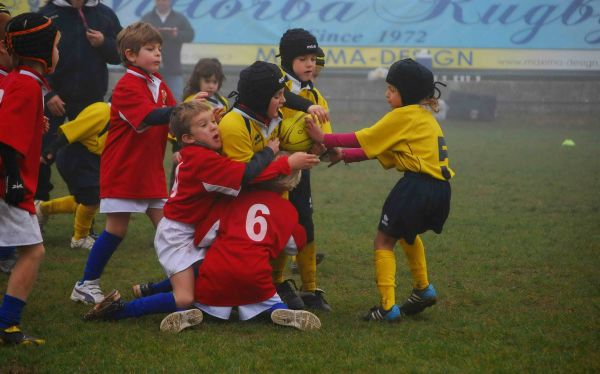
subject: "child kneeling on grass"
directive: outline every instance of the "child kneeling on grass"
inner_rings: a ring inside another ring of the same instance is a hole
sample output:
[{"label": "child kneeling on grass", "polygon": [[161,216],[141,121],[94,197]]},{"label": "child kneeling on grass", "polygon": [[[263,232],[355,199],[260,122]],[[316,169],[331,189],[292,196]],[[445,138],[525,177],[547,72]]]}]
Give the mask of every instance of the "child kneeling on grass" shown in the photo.
[{"label": "child kneeling on grass", "polygon": [[[288,176],[281,176],[276,180],[268,181],[258,184],[250,191],[244,191],[236,199],[220,200],[213,210],[217,216],[217,220],[207,220],[196,230],[196,240],[200,246],[211,245],[200,267],[195,289],[196,307],[211,316],[221,320],[229,320],[233,307],[237,307],[239,320],[244,320],[268,318],[275,324],[293,327],[302,330],[320,329],[321,323],[317,316],[309,311],[288,309],[277,293],[271,277],[272,270],[270,260],[275,258],[283,251],[290,255],[295,255],[306,244],[306,234],[304,228],[298,223],[298,215],[293,205],[281,196],[283,192],[288,191],[297,185],[300,179],[300,171]],[[177,312],[165,318],[162,323],[174,326],[173,330],[177,330],[184,319]]]},{"label": "child kneeling on grass", "polygon": [[[384,204],[374,244],[374,261],[377,286],[380,293],[380,305],[373,308],[364,316],[364,320],[379,320],[396,321],[403,315],[417,314],[436,303],[438,295],[428,279],[424,246],[418,234],[431,230],[440,234],[449,213],[451,192],[449,181],[455,172],[449,167],[447,146],[441,128],[428,107],[436,112],[438,108],[439,91],[431,71],[411,59],[396,61],[390,68],[386,80],[388,84],[385,96],[392,110],[371,127],[347,134],[324,134],[311,118],[307,118],[307,131],[314,141],[322,143],[328,148],[343,147],[347,149],[335,151],[330,157],[333,164],[342,160],[347,163],[376,158],[386,170],[393,167],[404,174],[389,194]],[[409,297],[400,307],[396,305],[395,292],[396,261],[393,249],[397,241],[403,249],[412,274],[413,289]]]},{"label": "child kneeling on grass", "polygon": [[[181,161],[177,167],[174,187],[164,208],[165,216],[158,225],[155,240],[156,251],[173,291],[159,292],[125,303],[120,300],[120,294],[116,291],[111,292],[107,297],[86,314],[85,318],[89,320],[100,319],[122,319],[156,313],[167,313],[191,306],[193,302],[194,284],[194,272],[192,265],[205,257],[205,249],[198,248],[193,245],[194,227],[207,217],[214,207],[217,198],[225,196],[236,197],[244,185],[252,181],[259,181],[275,177],[280,174],[288,174],[293,170],[310,167],[319,161],[316,156],[303,153],[282,158],[271,163],[278,148],[278,141],[271,142],[264,150],[256,153],[248,163],[231,160],[218,154],[222,145],[218,127],[214,119],[212,109],[208,104],[195,101],[180,104],[174,111],[171,120],[171,131],[182,145]],[[194,312],[186,314],[193,319]]]}]

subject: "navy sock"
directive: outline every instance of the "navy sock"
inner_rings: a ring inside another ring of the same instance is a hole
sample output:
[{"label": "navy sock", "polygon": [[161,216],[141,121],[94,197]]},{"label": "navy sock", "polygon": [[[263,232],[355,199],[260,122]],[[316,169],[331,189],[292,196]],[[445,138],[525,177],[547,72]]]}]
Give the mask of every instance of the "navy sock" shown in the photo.
[{"label": "navy sock", "polygon": [[100,278],[101,275],[106,265],[122,240],[123,239],[104,230],[96,240],[88,257],[81,282],[88,280],[94,280]]},{"label": "navy sock", "polygon": [[126,303],[123,310],[116,312],[114,316],[115,319],[122,319],[141,316],[150,314],[167,313],[171,313],[177,311],[177,309],[173,293],[169,292],[170,293],[161,293],[137,299]]},{"label": "navy sock", "polygon": [[21,315],[23,309],[26,304],[25,302],[17,298],[11,296],[6,293],[3,298],[3,302],[0,308],[0,328],[3,329],[20,323]]},{"label": "navy sock", "polygon": [[172,290],[172,286],[169,278],[168,278],[156,283],[149,283],[149,287],[151,292],[151,294],[164,293],[171,292]]},{"label": "navy sock", "polygon": [[5,260],[13,257],[16,251],[16,248],[14,247],[0,247],[0,260]]}]

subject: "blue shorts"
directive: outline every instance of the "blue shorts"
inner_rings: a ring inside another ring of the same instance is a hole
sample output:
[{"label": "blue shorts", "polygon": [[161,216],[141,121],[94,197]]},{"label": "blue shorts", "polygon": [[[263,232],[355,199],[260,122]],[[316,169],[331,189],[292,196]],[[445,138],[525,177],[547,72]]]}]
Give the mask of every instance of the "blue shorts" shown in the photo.
[{"label": "blue shorts", "polygon": [[442,181],[425,174],[406,172],[402,178],[398,181],[386,199],[382,211],[378,229],[388,235],[398,239],[403,239],[413,245],[416,236],[429,230],[440,233],[449,214],[451,193],[449,181]]}]

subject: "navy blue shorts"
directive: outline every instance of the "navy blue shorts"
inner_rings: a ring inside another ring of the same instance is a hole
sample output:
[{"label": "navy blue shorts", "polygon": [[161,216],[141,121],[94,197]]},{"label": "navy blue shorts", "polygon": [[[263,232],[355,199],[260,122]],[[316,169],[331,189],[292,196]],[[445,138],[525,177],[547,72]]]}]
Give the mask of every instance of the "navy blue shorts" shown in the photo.
[{"label": "navy blue shorts", "polygon": [[60,174],[66,183],[69,190],[70,194],[74,195],[77,202],[86,205],[94,205],[99,203],[99,187],[100,165],[100,157],[90,152],[85,146],[80,143],[74,143],[66,146],[58,152],[56,160],[56,165]]},{"label": "navy blue shorts", "polygon": [[402,178],[398,181],[386,199],[382,211],[378,229],[388,235],[398,239],[403,239],[410,244],[414,243],[416,235],[432,230],[437,233],[441,233],[444,224],[449,214],[451,193],[450,182],[439,180],[425,174],[406,172]]},{"label": "navy blue shorts", "polygon": [[297,211],[299,216],[299,222],[305,229],[307,237],[307,243],[314,241],[314,225],[312,216],[313,212],[311,195],[310,174],[310,170],[301,170],[301,179],[298,185],[294,189],[289,192],[289,201],[293,204]]}]

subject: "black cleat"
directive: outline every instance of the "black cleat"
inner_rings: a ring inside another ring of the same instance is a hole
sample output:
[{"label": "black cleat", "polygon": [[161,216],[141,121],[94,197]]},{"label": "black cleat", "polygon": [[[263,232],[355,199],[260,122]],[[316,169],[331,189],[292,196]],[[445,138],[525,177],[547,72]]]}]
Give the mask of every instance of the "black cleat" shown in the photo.
[{"label": "black cleat", "polygon": [[323,311],[329,312],[333,310],[324,297],[324,291],[320,289],[317,289],[313,292],[300,292],[300,296],[303,301],[305,306],[307,309]]},{"label": "black cleat", "polygon": [[45,342],[45,340],[38,338],[29,336],[23,333],[17,325],[14,325],[0,331],[0,340],[3,344],[12,345],[43,345]]},{"label": "black cleat", "polygon": [[285,304],[290,308],[288,309],[299,310],[306,308],[302,299],[298,294],[296,285],[294,280],[288,279],[276,285],[277,293]]}]

